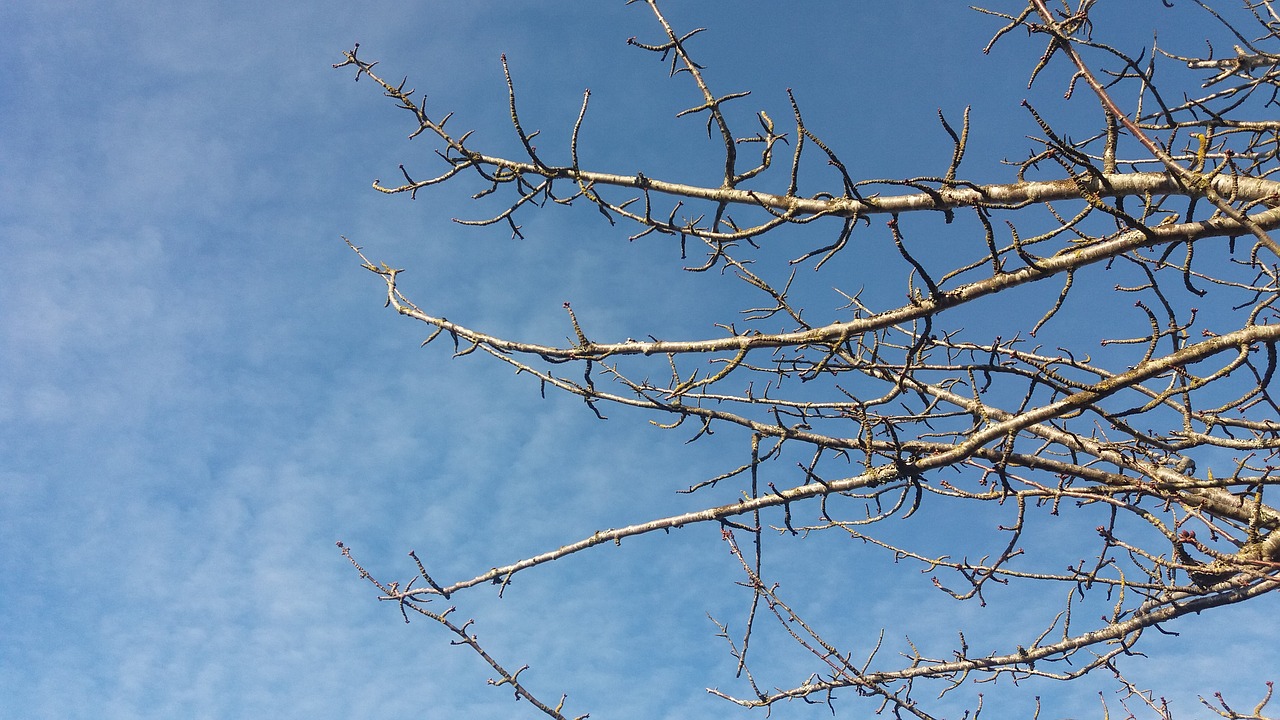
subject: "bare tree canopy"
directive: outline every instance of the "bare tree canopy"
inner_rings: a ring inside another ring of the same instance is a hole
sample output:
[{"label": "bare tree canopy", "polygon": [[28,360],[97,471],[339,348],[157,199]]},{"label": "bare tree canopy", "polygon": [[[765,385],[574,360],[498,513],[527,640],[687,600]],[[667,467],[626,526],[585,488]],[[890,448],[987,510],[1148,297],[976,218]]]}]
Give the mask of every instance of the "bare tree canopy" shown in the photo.
[{"label": "bare tree canopy", "polygon": [[[412,136],[432,143],[435,157],[406,162],[396,183],[374,182],[380,192],[410,197],[461,186],[485,209],[459,223],[502,228],[523,239],[525,217],[558,205],[592,212],[619,237],[669,243],[692,274],[739,279],[758,298],[696,337],[669,337],[660,328],[638,337],[602,337],[565,302],[565,344],[501,336],[419,306],[398,285],[400,271],[353,244],[365,267],[385,280],[388,306],[429,327],[427,344],[503,362],[543,391],[575,395],[601,419],[619,407],[639,410],[657,426],[701,443],[717,432],[741,454],[712,477],[660,477],[689,509],[605,530],[557,519],[571,541],[460,579],[434,576],[429,553],[401,568],[363,568],[357,548],[342,551],[404,616],[434,619],[489,664],[498,683],[552,718],[608,717],[609,708],[575,708],[571,688],[526,684],[520,659],[494,653],[459,602],[554,560],[701,523],[720,529],[708,548],[736,567],[737,585],[702,590],[740,597],[740,615],[710,627],[737,668],[710,692],[747,709],[793,701],[922,718],[940,717],[960,695],[967,713],[982,711],[982,683],[1113,677],[1124,712],[1169,717],[1158,688],[1137,687],[1122,668],[1153,633],[1177,632],[1180,619],[1249,600],[1272,603],[1280,581],[1280,512],[1270,495],[1280,443],[1280,410],[1271,391],[1280,339],[1279,182],[1280,16],[1269,0],[1197,5],[1206,45],[1183,48],[1117,46],[1091,0],[975,8],[991,25],[974,46],[1033,45],[1040,58],[1029,67],[992,69],[1027,79],[1034,99],[1007,110],[1033,122],[1034,136],[1009,138],[1008,158],[969,158],[970,113],[937,113],[952,150],[936,176],[861,177],[842,140],[806,123],[802,98],[788,96],[789,118],[754,109],[746,89],[716,87],[699,53],[700,29],[676,27],[656,0],[634,1],[652,16],[628,43],[647,60],[658,59],[717,152],[715,164],[672,177],[600,167],[579,146],[593,119],[588,90],[563,143],[542,137],[522,111],[521,74],[503,58],[515,155],[474,139],[466,124],[356,46],[335,66],[379,87],[411,120]],[[874,584],[886,595],[923,577],[938,593],[992,614],[1035,601],[1036,607],[997,637],[922,637],[909,620],[860,645],[828,631],[844,608],[809,600],[816,586],[827,599]],[[768,561],[772,547],[827,543],[838,537],[883,554],[895,572],[875,575],[816,553],[804,574]],[[1204,707],[1226,718],[1263,718],[1271,689],[1258,686],[1254,699],[1204,698]],[[949,526],[928,538],[901,531],[901,521],[920,513]],[[631,168],[646,165],[645,150],[620,144],[615,155],[634,150]],[[1166,11],[1145,2],[1127,21]]]}]

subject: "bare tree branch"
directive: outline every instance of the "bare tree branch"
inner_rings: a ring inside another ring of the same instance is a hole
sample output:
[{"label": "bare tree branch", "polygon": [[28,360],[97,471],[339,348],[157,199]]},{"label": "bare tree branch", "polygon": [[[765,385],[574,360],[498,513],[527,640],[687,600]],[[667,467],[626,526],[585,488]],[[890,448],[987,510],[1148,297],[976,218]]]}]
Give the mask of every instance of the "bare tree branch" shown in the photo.
[{"label": "bare tree branch", "polygon": [[[988,44],[1048,41],[1028,78],[1042,84],[1052,63],[1068,66],[1067,98],[1081,81],[1099,123],[1092,136],[1073,141],[1046,109],[1023,103],[1034,135],[1012,183],[962,178],[961,163],[973,166],[968,109],[959,130],[938,113],[951,144],[943,176],[857,179],[788,95],[795,126],[787,131],[760,109],[744,134],[736,125],[749,93],[717,91],[694,57],[700,31],[675,30],[655,0],[645,0],[660,28],[660,40],[627,43],[662,60],[695,97],[682,115],[705,116],[708,140],[717,148],[714,187],[597,168],[579,143],[590,94],[585,92],[562,160],[524,129],[514,75],[503,58],[511,126],[524,154],[510,158],[479,145],[400,84],[385,80],[355,46],[338,65],[374,82],[436,145],[440,169],[376,189],[410,196],[438,185],[476,183],[475,199],[499,205],[468,225],[505,224],[518,236],[516,217],[552,201],[594,209],[632,236],[669,235],[706,253],[695,273],[719,267],[764,299],[696,338],[603,339],[565,303],[572,336],[562,345],[494,334],[419,307],[401,291],[397,270],[352,245],[364,267],[383,279],[388,307],[431,328],[425,345],[447,334],[457,355],[483,354],[582,401],[598,416],[610,405],[639,409],[661,428],[691,427],[696,441],[722,427],[739,431],[751,454],[720,474],[677,482],[690,506],[681,512],[599,531],[565,524],[572,542],[452,581],[437,582],[418,559],[413,583],[384,584],[356,565],[387,601],[442,624],[539,712],[560,719],[563,707],[541,702],[466,629],[426,606],[491,583],[505,589],[513,575],[626,538],[702,523],[716,523],[751,596],[742,628],[715,621],[736,663],[739,691],[707,690],[742,707],[767,707],[792,698],[828,704],[846,687],[899,715],[933,718],[921,687],[947,692],[1000,678],[1073,680],[1101,669],[1115,677],[1123,708],[1169,718],[1167,707],[1120,672],[1150,627],[1162,632],[1185,616],[1261,598],[1280,587],[1280,512],[1274,501],[1280,443],[1280,407],[1272,390],[1280,341],[1280,247],[1270,235],[1280,224],[1280,123],[1270,118],[1280,97],[1280,19],[1269,0],[1250,0],[1230,14],[1199,4],[1235,48],[1227,58],[1112,46],[1090,0],[1069,5],[1027,0],[1017,13],[978,9],[1002,23]],[[1062,590],[1045,623],[977,647],[962,635],[949,654],[935,658],[907,639],[893,655],[882,632],[874,647],[845,649],[822,625],[833,617],[806,617],[786,599],[803,594],[772,580],[760,547],[819,535],[833,533],[928,573],[939,593],[983,605],[1007,586]],[[889,249],[903,283],[896,300],[870,302],[861,291],[842,294],[842,306],[820,307],[799,264],[845,283],[871,272],[850,254],[851,239],[873,239]],[[999,522],[940,550],[922,538],[894,539],[887,521],[936,507],[963,518],[974,507]],[[789,639],[810,671],[762,683],[772,664],[755,647],[763,632]],[[800,228],[819,236],[778,264],[756,252],[764,235],[802,244]],[[1066,565],[1034,535],[1066,527],[1081,558]],[[1224,718],[1260,718],[1271,698],[1270,687],[1253,710],[1238,710],[1220,696],[1203,704]],[[1188,87],[1156,73],[1170,63],[1202,76]],[[993,315],[1008,334],[993,337],[968,327]],[[741,492],[731,503],[706,497],[717,485]],[[790,145],[790,161],[774,167],[779,142]],[[739,153],[760,151],[748,170]]]}]

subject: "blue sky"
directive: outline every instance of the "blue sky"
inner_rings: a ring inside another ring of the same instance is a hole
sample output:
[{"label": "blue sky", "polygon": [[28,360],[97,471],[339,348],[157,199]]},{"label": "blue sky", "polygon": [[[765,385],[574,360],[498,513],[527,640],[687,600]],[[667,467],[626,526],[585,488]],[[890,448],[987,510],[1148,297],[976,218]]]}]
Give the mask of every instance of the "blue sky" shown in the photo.
[{"label": "blue sky", "polygon": [[[593,89],[583,164],[694,182],[714,181],[715,163],[699,121],[671,119],[694,95],[625,39],[658,37],[645,7],[618,2],[431,2],[412,9],[384,3],[80,3],[6,2],[0,122],[0,546],[0,718],[272,717],[343,718],[412,712],[429,717],[534,717],[533,711],[483,683],[490,673],[426,622],[406,627],[337,554],[340,539],[380,578],[407,580],[415,548],[439,580],[458,580],[607,528],[701,506],[674,492],[740,463],[745,441],[729,432],[691,446],[620,409],[601,423],[577,400],[539,395],[537,385],[477,356],[453,362],[443,343],[419,350],[424,330],[382,308],[382,281],[363,270],[340,236],[362,245],[371,259],[404,268],[403,290],[423,308],[496,333],[556,344],[570,333],[561,304],[570,300],[587,329],[603,337],[703,335],[744,297],[730,279],[682,273],[678,249],[664,237],[627,243],[628,227],[610,228],[590,207],[525,214],[522,241],[497,228],[460,228],[448,219],[481,215],[462,187],[391,199],[369,189],[373,178],[395,179],[399,163],[430,167],[431,149],[371,84],[330,68],[354,42],[391,77],[403,76],[497,148],[513,150],[498,54],[508,54],[528,126],[543,129],[548,147],[565,140],[585,87]],[[695,49],[721,91],[753,90],[742,110],[787,118],[785,88],[793,88],[810,126],[842,148],[860,178],[944,173],[951,149],[936,110],[957,122],[966,104],[974,105],[969,177],[988,183],[1012,179],[997,160],[1022,156],[1034,127],[1017,107],[1039,47],[1019,36],[981,56],[995,23],[957,4],[812,2],[782,11],[776,2],[673,2],[669,15],[678,28],[710,27]],[[705,614],[739,625],[747,602],[715,528],[689,528],[672,537],[646,537],[519,576],[500,603],[486,588],[456,599],[493,651],[548,698],[570,693],[569,711],[600,717],[718,717],[734,711],[702,688],[729,685],[732,663]],[[1181,638],[1153,638],[1153,659],[1128,665],[1136,677],[1204,677],[1169,689],[1184,708],[1200,693],[1232,688],[1251,700],[1280,659],[1247,632],[1276,611],[1271,600],[1183,624]],[[941,634],[960,624],[1000,635],[1001,623],[944,599],[921,583],[893,591],[813,592],[802,605],[848,605],[835,627],[850,638],[911,621]],[[1033,690],[1056,699],[1052,718],[1096,710],[1098,684]],[[820,570],[822,543],[780,546],[779,564],[809,575]],[[1159,19],[1168,43],[1203,20],[1182,7]],[[804,657],[778,652],[776,683],[804,677]],[[1062,67],[1053,67],[1035,99],[1061,108]],[[824,707],[778,707],[775,717],[825,717]],[[846,281],[897,297],[901,286],[876,287],[873,277]],[[1231,659],[1234,686],[1212,675]],[[1029,693],[1013,693],[1008,708],[1028,709]],[[869,711],[849,692],[844,713]],[[927,522],[900,531],[930,533]]]}]

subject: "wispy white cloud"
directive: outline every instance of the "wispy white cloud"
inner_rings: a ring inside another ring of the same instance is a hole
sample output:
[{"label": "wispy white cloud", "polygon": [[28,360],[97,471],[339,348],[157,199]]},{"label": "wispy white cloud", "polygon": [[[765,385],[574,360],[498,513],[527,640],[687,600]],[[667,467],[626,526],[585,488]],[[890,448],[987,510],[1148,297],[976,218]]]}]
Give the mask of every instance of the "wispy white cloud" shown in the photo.
[{"label": "wispy white cloud", "polygon": [[[448,339],[418,351],[425,332],[382,309],[379,280],[360,269],[338,234],[369,246],[372,258],[407,267],[403,287],[418,303],[480,327],[556,343],[572,333],[560,303],[572,301],[588,333],[614,338],[646,332],[655,313],[664,333],[707,331],[731,280],[682,274],[676,245],[649,237],[632,243],[596,216],[555,208],[523,218],[527,240],[508,242],[502,230],[462,231],[447,219],[473,214],[444,195],[389,200],[367,189],[373,177],[392,178],[400,161],[430,166],[432,155],[372,87],[328,68],[356,40],[393,75],[410,74],[441,107],[460,107],[458,122],[511,144],[497,54],[508,51],[532,121],[561,139],[585,85],[597,91],[585,150],[629,173],[634,162],[680,165],[649,150],[674,134],[700,153],[702,128],[658,126],[680,104],[653,89],[680,87],[623,43],[649,26],[638,8],[614,4],[438,3],[419,9],[333,3],[287,5],[142,3],[89,10],[81,3],[43,2],[0,7],[0,24],[13,29],[1,107],[0,192],[0,483],[0,717],[351,717],[430,711],[445,717],[508,717],[521,711],[506,693],[483,685],[490,672],[424,621],[408,627],[341,558],[332,542],[345,539],[379,577],[404,580],[413,572],[405,551],[416,548],[441,580],[454,580],[648,515],[693,508],[700,500],[671,493],[727,469],[747,446],[729,433],[689,447],[689,432],[655,430],[638,413],[609,409],[603,423],[574,398],[540,399],[536,384],[480,357],[449,361]],[[529,662],[539,690],[611,717],[708,717],[727,709],[699,689],[724,682],[732,663],[705,616],[708,610],[740,631],[747,593],[706,595],[700,580],[738,577],[713,528],[685,528],[519,574],[500,602],[489,587],[456,600],[511,665]],[[882,597],[848,599],[819,586],[801,605],[849,604],[849,638],[900,608]],[[723,27],[716,73],[751,62]],[[806,660],[778,654],[778,682],[804,677]],[[946,609],[936,625],[981,621]],[[771,88],[783,82],[760,64],[752,72]],[[778,550],[779,570],[808,550]],[[1267,668],[1269,656],[1255,648],[1254,667]],[[893,159],[868,152],[867,167]],[[832,123],[845,109],[819,112]]]}]

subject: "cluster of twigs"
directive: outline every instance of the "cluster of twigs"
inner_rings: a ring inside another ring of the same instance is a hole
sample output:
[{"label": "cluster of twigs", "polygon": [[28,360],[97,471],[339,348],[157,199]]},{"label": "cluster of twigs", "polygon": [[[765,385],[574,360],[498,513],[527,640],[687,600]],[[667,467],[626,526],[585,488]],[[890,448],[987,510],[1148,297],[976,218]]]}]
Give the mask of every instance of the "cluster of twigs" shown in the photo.
[{"label": "cluster of twigs", "polygon": [[[853,688],[901,714],[932,717],[912,693],[920,679],[951,685],[1003,676],[1072,679],[1102,667],[1115,672],[1115,657],[1132,651],[1144,631],[1186,615],[1259,597],[1280,587],[1280,512],[1269,498],[1280,441],[1280,410],[1270,389],[1277,362],[1280,247],[1269,233],[1280,226],[1279,121],[1273,120],[1280,73],[1280,27],[1271,1],[1246,2],[1252,28],[1240,29],[1205,7],[1237,44],[1228,57],[1134,56],[1096,39],[1091,0],[1067,10],[1032,0],[1017,13],[980,10],[1002,22],[992,45],[1021,30],[1047,47],[1030,80],[1051,63],[1067,63],[1074,72],[1067,93],[1092,93],[1102,127],[1084,140],[1071,140],[1028,104],[1039,134],[1011,184],[983,184],[960,177],[970,127],[967,112],[960,130],[941,120],[955,146],[945,175],[857,181],[833,148],[807,127],[795,99],[787,132],[763,111],[750,135],[739,135],[724,107],[746,93],[716,94],[689,53],[693,36],[674,31],[654,0],[646,0],[662,31],[656,42],[628,42],[669,62],[671,75],[689,78],[699,97],[682,115],[700,115],[723,147],[722,182],[712,187],[589,170],[580,163],[578,139],[589,106],[586,94],[562,164],[540,153],[523,127],[505,57],[511,124],[526,153],[516,159],[485,154],[401,83],[389,82],[354,48],[340,65],[377,84],[417,121],[413,135],[434,136],[444,170],[417,180],[402,165],[403,183],[376,189],[411,196],[436,184],[479,179],[478,197],[510,195],[501,212],[468,225],[504,224],[518,236],[517,215],[548,202],[592,205],[612,223],[632,222],[636,237],[659,234],[706,246],[706,261],[692,270],[725,269],[764,295],[766,302],[707,338],[603,341],[590,338],[566,304],[576,343],[558,347],[498,337],[432,314],[409,301],[397,287],[397,270],[359,257],[386,282],[388,305],[451,338],[458,356],[480,351],[590,405],[627,405],[671,418],[665,426],[737,426],[750,438],[750,460],[690,489],[740,481],[743,499],[588,535],[577,542],[442,586],[417,565],[422,586],[375,583],[389,602],[438,621],[484,657],[501,679],[550,718],[562,712],[538,700],[482,649],[474,634],[423,604],[621,538],[697,523],[718,523],[755,596],[744,635],[733,647],[752,690],[746,697],[713,692],[747,708],[796,699],[825,702],[839,688]],[[936,584],[958,599],[980,598],[990,583],[1061,585],[1080,603],[1101,592],[1110,610],[1092,623],[1071,614],[1071,599],[1050,624],[1002,652],[975,653],[963,642],[947,659],[907,652],[905,661],[856,660],[793,610],[761,566],[760,544],[771,534],[805,535],[820,531],[844,533],[953,578]],[[875,308],[855,294],[818,322],[794,301],[793,271],[778,285],[748,259],[756,240],[777,228],[812,224],[833,230],[791,264],[838,265],[855,233],[881,233],[910,272],[903,303]],[[997,550],[978,563],[895,543],[876,535],[876,523],[939,502],[998,504],[1007,515]],[[793,685],[765,689],[747,669],[746,651],[760,607],[817,659],[814,674]],[[1019,543],[1034,522],[1085,522],[1099,516],[1094,558],[1063,569],[1039,563]],[[962,329],[1019,288],[1054,286],[1037,320],[995,338]],[[938,215],[971,241],[958,242],[949,267],[925,258],[905,219],[925,212]],[[760,467],[805,448],[790,487],[758,483]],[[834,180],[829,191],[800,196],[799,179],[815,152]],[[1155,69],[1173,65],[1203,74],[1199,92],[1160,87]],[[1081,292],[1113,299],[1107,318],[1071,309]],[[1206,705],[1226,718],[1262,717],[1271,692],[1252,712],[1237,711],[1220,698]],[[1131,687],[1128,695],[1167,715],[1158,700]],[[1140,320],[1136,334],[1119,334],[1124,311]],[[1105,272],[1133,281],[1107,285]]]}]

